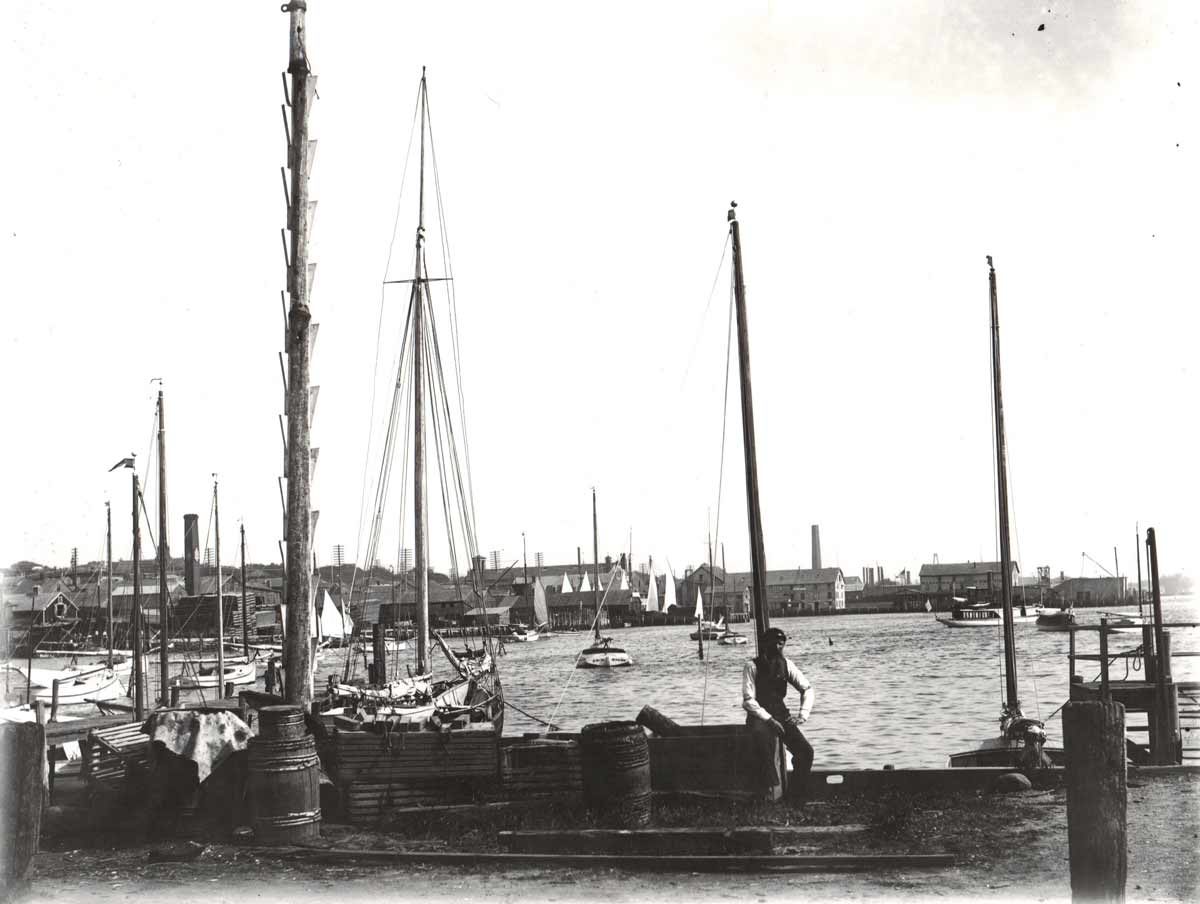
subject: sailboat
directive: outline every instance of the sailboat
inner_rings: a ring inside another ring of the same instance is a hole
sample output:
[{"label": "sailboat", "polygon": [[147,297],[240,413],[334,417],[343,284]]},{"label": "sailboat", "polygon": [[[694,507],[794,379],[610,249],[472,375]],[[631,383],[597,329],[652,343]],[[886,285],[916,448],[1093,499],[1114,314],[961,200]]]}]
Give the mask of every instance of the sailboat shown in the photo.
[{"label": "sailboat", "polygon": [[[420,154],[417,219],[412,279],[384,282],[409,284],[410,300],[388,421],[382,474],[389,474],[398,436],[411,424],[412,497],[416,628],[416,663],[409,675],[362,686],[349,683],[350,658],[341,682],[331,685],[326,716],[355,711],[366,721],[384,721],[423,725],[434,720],[444,725],[459,720],[493,723],[498,734],[502,727],[503,701],[485,615],[482,650],[452,651],[441,637],[430,630],[430,580],[426,475],[427,433],[432,434],[434,458],[442,470],[443,496],[457,495],[460,537],[446,514],[451,553],[464,548],[475,562],[478,547],[474,533],[474,504],[467,494],[469,475],[462,473],[464,458],[454,443],[459,427],[465,432],[465,424],[450,422],[452,408],[461,410],[461,397],[453,404],[444,374],[430,284],[450,282],[450,276],[433,278],[427,270],[425,208],[427,132],[431,134],[426,76],[423,70],[419,86]],[[389,482],[381,477],[376,493],[372,525],[361,569],[369,575],[378,546]],[[435,678],[428,650],[431,636],[452,668],[449,678]],[[481,574],[472,568],[469,592],[480,606],[485,597]],[[388,657],[375,665],[387,672]],[[451,317],[451,331],[456,331],[456,317]],[[434,188],[441,191],[435,173]],[[453,573],[460,573],[453,561]]]},{"label": "sailboat", "polygon": [[[594,635],[593,643],[579,654],[576,661],[576,667],[585,669],[627,667],[634,664],[631,656],[623,649],[612,645],[612,638],[602,636],[600,630],[600,617],[603,601],[599,595],[598,558],[598,541],[596,507],[596,496],[594,488],[592,497],[593,507],[594,555],[596,577],[596,586],[592,589],[595,612],[593,625]],[[609,587],[605,591],[605,598],[612,585],[611,577]]]},{"label": "sailboat", "polygon": [[549,614],[545,589],[540,577],[535,578],[533,586],[533,601],[535,621],[535,629],[538,635],[543,638],[550,638],[556,636],[555,632],[551,630],[549,622]]},{"label": "sailboat", "polygon": [[690,633],[690,640],[718,640],[725,629],[725,625],[723,616],[715,622],[704,618],[704,604],[701,590],[697,588],[696,604],[693,616],[697,624],[697,630]]},{"label": "sailboat", "polygon": [[949,755],[949,766],[958,767],[1044,765],[1046,757],[1061,762],[1063,751],[1043,749],[1046,736],[1043,722],[1023,715],[1019,697],[1016,664],[1008,501],[1008,482],[1000,368],[1000,354],[996,276],[991,256],[988,256],[991,327],[991,350],[999,538],[1001,561],[1001,592],[1006,690],[999,722],[999,735],[984,739],[976,748]]}]

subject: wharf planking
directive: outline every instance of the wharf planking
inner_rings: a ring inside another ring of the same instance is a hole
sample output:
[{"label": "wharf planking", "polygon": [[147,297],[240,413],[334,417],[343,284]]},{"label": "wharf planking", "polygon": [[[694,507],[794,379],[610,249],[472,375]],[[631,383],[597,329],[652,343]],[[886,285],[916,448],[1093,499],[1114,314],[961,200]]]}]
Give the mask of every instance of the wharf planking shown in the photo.
[{"label": "wharf planking", "polygon": [[754,827],[698,827],[631,829],[599,829],[540,831],[536,830],[502,831],[498,833],[499,844],[504,851],[532,853],[653,854],[667,855],[698,854],[728,854],[770,855],[780,846],[856,834],[866,831],[865,825],[840,825],[836,826]]}]

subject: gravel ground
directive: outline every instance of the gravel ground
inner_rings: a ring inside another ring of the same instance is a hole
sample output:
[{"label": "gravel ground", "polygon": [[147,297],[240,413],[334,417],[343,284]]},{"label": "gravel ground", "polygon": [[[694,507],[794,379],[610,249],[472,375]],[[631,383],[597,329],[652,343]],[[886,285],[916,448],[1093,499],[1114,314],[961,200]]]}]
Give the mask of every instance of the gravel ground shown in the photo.
[{"label": "gravel ground", "polygon": [[[226,844],[110,842],[109,847],[84,847],[78,838],[49,839],[35,861],[30,883],[15,896],[18,902],[124,902],[128,897],[179,904],[228,902],[452,901],[481,897],[502,902],[643,901],[876,901],[1070,901],[1065,791],[1058,789],[1013,794],[822,802],[800,806],[778,805],[708,820],[708,825],[747,824],[866,824],[869,830],[821,842],[819,853],[952,853],[957,863],[951,868],[895,869],[865,873],[677,873],[618,869],[434,867],[426,865],[331,864]],[[1129,902],[1200,901],[1200,775],[1175,773],[1150,777],[1130,775],[1128,805],[1129,870],[1126,891]],[[495,829],[518,827],[495,819],[454,818],[396,830],[364,832],[347,826],[324,825],[322,843],[339,848],[387,850],[495,850]],[[656,813],[656,825],[698,823],[695,812]],[[165,855],[193,859],[150,862]]]}]

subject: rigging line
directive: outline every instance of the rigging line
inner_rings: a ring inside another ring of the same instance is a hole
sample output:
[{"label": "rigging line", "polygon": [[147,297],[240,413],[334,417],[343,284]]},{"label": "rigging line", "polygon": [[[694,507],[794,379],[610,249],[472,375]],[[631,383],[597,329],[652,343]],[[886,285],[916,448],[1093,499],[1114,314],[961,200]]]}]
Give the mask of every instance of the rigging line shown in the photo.
[{"label": "rigging line", "polygon": [[727,230],[721,256],[705,308],[695,335],[680,384],[679,390],[681,391],[686,382],[699,340],[703,330],[703,326],[708,314],[715,291],[731,241],[731,233]]},{"label": "rigging line", "polygon": [[[458,443],[454,436],[454,421],[450,409],[449,395],[438,337],[436,319],[431,310],[430,323],[432,349],[436,359],[436,369],[441,397],[445,410],[447,423],[451,438],[450,448],[454,470],[451,475],[456,481],[467,543],[472,555],[477,545],[474,503],[470,472],[469,455],[466,462],[467,480],[465,486],[462,478],[463,464],[458,455]],[[461,370],[456,370],[456,386],[458,391],[460,419],[463,435],[462,443],[466,456],[468,442],[466,434],[465,409],[462,397],[462,377]],[[454,329],[452,320],[452,346],[456,340],[453,334]]]},{"label": "rigging line", "polygon": [[459,459],[452,415],[437,335],[436,322],[430,317],[430,343],[435,361],[431,365],[431,375],[436,373],[437,379],[436,389],[440,390],[440,398],[442,402],[449,436],[449,450],[453,471],[443,471],[443,478],[453,478],[457,492],[463,524],[464,538],[470,551],[474,554],[477,543],[473,515],[473,503],[469,503],[467,497],[468,488],[464,486],[462,478],[462,463]]},{"label": "rigging line", "polygon": [[399,192],[397,196],[396,209],[393,228],[388,247],[388,251],[385,264],[383,279],[387,279],[394,250],[399,224],[401,206],[407,174],[412,155],[412,147],[417,125],[420,108],[421,88],[418,84],[417,96],[414,104],[412,121],[410,125],[410,135],[406,150],[405,162],[403,166]]},{"label": "rigging line", "polygon": [[432,121],[427,99],[426,117],[429,127],[430,149],[442,246],[443,267],[449,282],[446,288],[450,316],[451,344],[455,369],[458,406],[463,435],[463,453],[466,465],[468,494],[467,503],[470,507],[472,524],[477,523],[466,412],[459,325],[457,309],[457,294],[454,280],[448,228],[440,182],[440,173],[437,163]]},{"label": "rigging line", "polygon": [[[580,651],[573,663],[559,698],[551,714],[549,721],[553,723],[575,673],[578,669],[578,663],[584,652]],[[609,584],[599,605],[596,610],[592,623],[587,633],[595,633],[600,615],[603,609],[614,580],[610,577]]]}]

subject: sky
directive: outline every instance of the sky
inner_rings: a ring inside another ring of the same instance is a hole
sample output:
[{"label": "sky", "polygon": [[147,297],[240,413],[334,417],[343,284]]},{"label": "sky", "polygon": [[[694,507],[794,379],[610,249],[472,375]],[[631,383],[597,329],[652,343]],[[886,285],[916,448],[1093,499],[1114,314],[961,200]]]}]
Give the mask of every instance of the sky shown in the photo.
[{"label": "sky", "polygon": [[[315,555],[325,565],[339,543],[352,561],[363,549],[363,490],[387,367],[406,296],[380,284],[411,267],[414,169],[406,169],[418,82],[426,66],[441,198],[451,245],[479,547],[511,563],[541,551],[549,564],[591,558],[591,488],[597,488],[600,557],[627,551],[679,573],[703,560],[711,532],[732,571],[749,569],[738,396],[723,409],[729,295],[726,208],[736,198],[742,232],[767,566],[808,567],[811,524],[821,525],[823,562],[851,573],[996,558],[986,254],[996,263],[1015,555],[1023,571],[1102,575],[1101,567],[1133,574],[1137,526],[1157,528],[1161,571],[1194,574],[1198,563],[1194,250],[1200,237],[1200,138],[1196,105],[1200,11],[1185,3],[988,2],[351,4],[309,0],[308,54],[319,84],[309,134],[319,142],[312,170],[315,351]],[[107,468],[133,451],[146,478],[159,386],[165,395],[170,541],[179,554],[183,512],[197,512],[209,546],[214,474],[219,481],[223,560],[232,561],[241,524],[250,561],[278,561],[284,198],[281,71],[287,67],[287,19],[276,2],[98,4],[12,0],[0,5],[2,103],[0,269],[7,320],[0,347],[5,418],[0,563],[102,558],[106,501],[112,501],[115,556],[130,554],[130,472]],[[394,561],[402,515],[389,515],[380,558]]]}]

